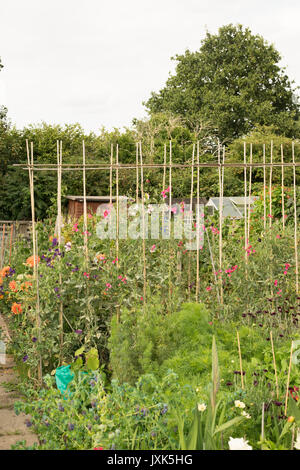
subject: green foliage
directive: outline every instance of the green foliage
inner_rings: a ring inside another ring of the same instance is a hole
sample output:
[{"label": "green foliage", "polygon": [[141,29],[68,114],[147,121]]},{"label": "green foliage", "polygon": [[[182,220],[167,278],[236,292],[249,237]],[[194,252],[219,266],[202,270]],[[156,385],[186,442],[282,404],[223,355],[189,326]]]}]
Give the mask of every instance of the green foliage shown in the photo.
[{"label": "green foliage", "polygon": [[297,131],[295,120],[298,114],[298,106],[293,103],[293,89],[284,69],[280,68],[278,64],[281,58],[274,46],[268,44],[260,35],[253,35],[249,29],[229,24],[220,28],[217,34],[213,35],[208,33],[202,42],[200,50],[195,52],[186,51],[184,55],[177,55],[173,59],[177,61],[176,73],[169,77],[164,88],[157,93],[153,93],[146,105],[150,113],[167,111],[185,118],[191,118],[200,121],[210,121],[218,130],[219,136],[223,139],[232,139],[247,133],[257,124],[268,125],[273,124],[279,131],[293,137]]}]

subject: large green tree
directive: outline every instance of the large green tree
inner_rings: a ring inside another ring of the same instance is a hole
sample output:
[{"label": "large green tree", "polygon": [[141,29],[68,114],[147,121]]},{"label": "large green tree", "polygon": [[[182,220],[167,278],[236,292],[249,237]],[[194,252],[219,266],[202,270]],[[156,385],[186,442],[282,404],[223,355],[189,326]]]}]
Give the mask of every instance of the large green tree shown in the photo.
[{"label": "large green tree", "polygon": [[167,111],[181,116],[187,120],[193,122],[203,120],[210,121],[216,128],[221,139],[230,140],[248,133],[256,125],[274,125],[279,133],[293,138],[300,132],[297,123],[299,107],[293,100],[294,91],[293,84],[285,73],[285,69],[279,66],[280,55],[273,45],[267,43],[261,36],[252,34],[250,30],[241,25],[235,26],[231,24],[220,28],[217,34],[213,35],[207,32],[199,50],[195,52],[186,51],[184,55],[177,55],[171,59],[177,61],[176,72],[169,77],[164,88],[157,93],[153,92],[146,105],[150,114]]}]

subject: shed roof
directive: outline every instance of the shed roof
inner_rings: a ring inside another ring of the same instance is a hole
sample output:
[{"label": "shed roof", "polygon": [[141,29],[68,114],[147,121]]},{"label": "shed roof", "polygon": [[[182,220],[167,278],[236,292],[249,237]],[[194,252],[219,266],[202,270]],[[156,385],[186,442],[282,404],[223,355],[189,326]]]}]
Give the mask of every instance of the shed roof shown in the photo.
[{"label": "shed roof", "polygon": [[[245,196],[237,197],[223,197],[223,216],[226,217],[242,218],[244,215],[245,203],[248,207],[249,203],[251,205],[259,198],[254,196],[248,197],[250,196],[244,197]],[[214,197],[210,198],[206,206],[213,207],[218,211],[220,206],[220,197]]]}]

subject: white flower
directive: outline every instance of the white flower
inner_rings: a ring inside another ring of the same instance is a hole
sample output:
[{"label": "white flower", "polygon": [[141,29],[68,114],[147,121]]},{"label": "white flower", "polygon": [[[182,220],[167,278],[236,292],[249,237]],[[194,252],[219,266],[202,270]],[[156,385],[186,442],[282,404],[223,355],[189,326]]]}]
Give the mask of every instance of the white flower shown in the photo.
[{"label": "white flower", "polygon": [[201,392],[200,391],[200,387],[197,387],[196,390],[197,393]]},{"label": "white flower", "polygon": [[230,437],[229,440],[228,444],[230,450],[252,450],[252,447],[248,445],[248,441],[243,438],[234,438]]},{"label": "white flower", "polygon": [[294,448],[298,450],[300,450],[300,428],[298,428],[297,434],[297,438],[295,443],[294,444]]},{"label": "white flower", "polygon": [[71,249],[71,242],[67,242],[65,246],[65,251],[70,251]]},{"label": "white flower", "polygon": [[238,400],[235,400],[235,407],[243,409],[245,408],[245,403],[242,402]]},{"label": "white flower", "polygon": [[249,414],[244,411],[241,412],[242,416],[243,416],[248,419],[252,418],[251,417]]},{"label": "white flower", "polygon": [[198,407],[198,411],[201,412],[205,411],[207,407],[205,403],[200,404],[199,402]]}]

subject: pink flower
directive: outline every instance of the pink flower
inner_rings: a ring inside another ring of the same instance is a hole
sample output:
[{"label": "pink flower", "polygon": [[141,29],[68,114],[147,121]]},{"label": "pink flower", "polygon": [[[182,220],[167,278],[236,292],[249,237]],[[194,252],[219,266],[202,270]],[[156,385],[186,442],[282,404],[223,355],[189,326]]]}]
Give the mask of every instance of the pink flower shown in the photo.
[{"label": "pink flower", "polygon": [[122,279],[122,276],[120,275],[119,274],[118,279]]},{"label": "pink flower", "polygon": [[277,287],[278,283],[278,281],[276,279],[274,282],[274,286]]},{"label": "pink flower", "polygon": [[281,238],[280,235],[276,235],[276,238],[279,239]]},{"label": "pink flower", "polygon": [[207,292],[208,291],[211,291],[213,289],[211,288],[213,287],[210,286],[206,287]]},{"label": "pink flower", "polygon": [[72,231],[78,232],[78,223],[75,223],[72,228]]},{"label": "pink flower", "polygon": [[171,209],[171,212],[174,214],[178,213],[177,212],[177,208],[175,207]]},{"label": "pink flower", "polygon": [[90,274],[86,272],[84,272],[83,275],[87,278],[91,277],[90,276]]},{"label": "pink flower", "polygon": [[120,260],[117,258],[116,258],[111,262],[114,264],[118,261]]},{"label": "pink flower", "polygon": [[110,211],[109,210],[105,210],[103,216],[105,219],[110,213]]},{"label": "pink flower", "polygon": [[153,244],[150,250],[151,254],[152,253],[155,251],[156,247],[155,243],[154,246]]},{"label": "pink flower", "polygon": [[110,283],[106,283],[106,287],[109,288],[111,288],[112,287]]},{"label": "pink flower", "polygon": [[91,218],[93,217],[92,214],[88,213],[88,218],[92,219]]}]

